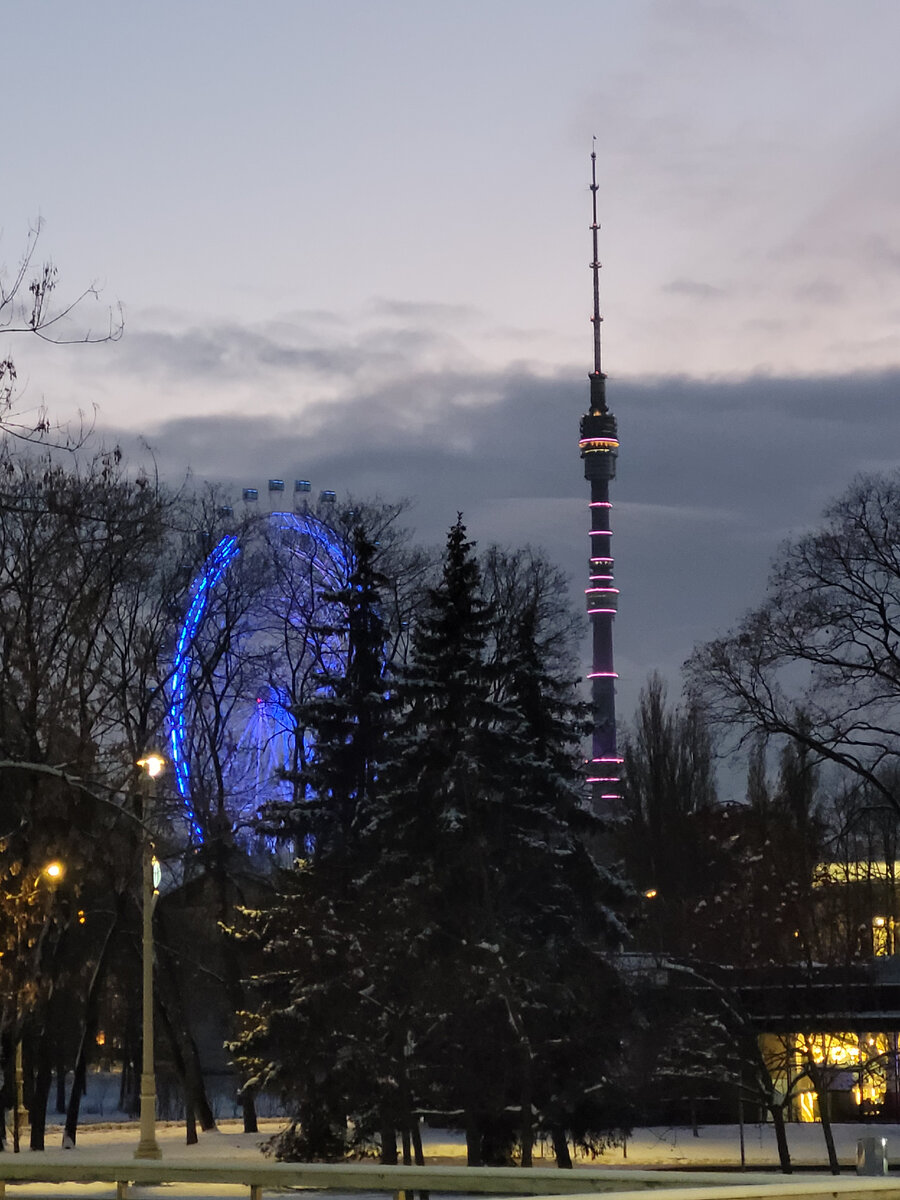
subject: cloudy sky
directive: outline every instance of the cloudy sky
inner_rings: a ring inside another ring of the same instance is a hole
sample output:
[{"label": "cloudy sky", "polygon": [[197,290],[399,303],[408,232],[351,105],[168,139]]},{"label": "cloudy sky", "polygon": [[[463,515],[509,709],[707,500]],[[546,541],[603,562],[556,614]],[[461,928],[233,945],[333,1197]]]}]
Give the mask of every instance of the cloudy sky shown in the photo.
[{"label": "cloudy sky", "polygon": [[24,408],[45,403],[59,417],[96,407],[99,429],[138,456],[142,436],[173,480],[189,467],[199,476],[264,487],[269,476],[310,478],[316,488],[415,500],[412,519],[425,539],[437,542],[460,508],[478,541],[535,541],[571,573],[576,605],[586,574],[588,514],[576,439],[591,365],[589,155],[596,135],[600,188],[604,363],[622,440],[613,524],[621,602],[616,631],[621,713],[628,716],[647,672],[657,666],[673,680],[694,643],[726,628],[763,593],[767,563],[782,537],[807,524],[860,471],[896,468],[900,454],[900,274],[899,5],[887,0],[629,0],[197,0],[156,0],[151,6],[46,0],[6,6],[0,262],[14,269],[31,223],[44,221],[39,253],[53,256],[68,294],[96,281],[104,301],[81,306],[77,331],[102,328],[106,303],[123,302],[126,334],[116,345],[49,349],[13,339]]}]

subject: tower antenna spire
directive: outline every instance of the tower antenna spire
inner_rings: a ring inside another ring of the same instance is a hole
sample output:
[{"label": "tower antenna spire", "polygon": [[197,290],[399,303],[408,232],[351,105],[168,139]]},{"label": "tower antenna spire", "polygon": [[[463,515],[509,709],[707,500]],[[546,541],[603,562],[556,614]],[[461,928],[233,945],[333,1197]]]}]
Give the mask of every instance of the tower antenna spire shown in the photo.
[{"label": "tower antenna spire", "polygon": [[592,193],[592,238],[593,258],[590,265],[593,275],[593,313],[592,317],[594,349],[594,374],[603,376],[601,361],[601,330],[602,316],[600,310],[599,275],[601,266],[598,250],[598,236],[599,228],[597,206],[597,198],[598,186],[596,178],[596,136],[594,136],[591,157],[591,180],[590,189]]},{"label": "tower antenna spire", "polygon": [[599,279],[601,264],[599,259],[598,236],[600,226],[598,221],[597,200],[598,186],[596,176],[596,134],[592,142],[591,165],[592,220],[591,228],[593,257],[590,266],[593,277],[593,310],[591,321],[593,328],[593,370],[589,377],[591,385],[591,411],[595,413],[606,413],[605,384],[606,377],[602,369],[601,342],[601,325],[603,320],[600,309],[600,294]]}]

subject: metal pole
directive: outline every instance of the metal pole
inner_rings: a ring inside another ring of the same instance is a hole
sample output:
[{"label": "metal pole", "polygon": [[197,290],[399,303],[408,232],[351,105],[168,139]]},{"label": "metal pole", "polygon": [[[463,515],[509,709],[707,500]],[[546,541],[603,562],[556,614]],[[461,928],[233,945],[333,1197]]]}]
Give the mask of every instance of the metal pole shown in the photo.
[{"label": "metal pole", "polygon": [[149,834],[148,825],[155,793],[155,779],[148,765],[144,769],[141,782],[142,838],[142,1067],[140,1097],[140,1141],[133,1157],[141,1159],[159,1159],[162,1155],[156,1139],[156,1105],[153,1006],[153,938],[152,923],[154,888],[153,875],[153,847]]}]

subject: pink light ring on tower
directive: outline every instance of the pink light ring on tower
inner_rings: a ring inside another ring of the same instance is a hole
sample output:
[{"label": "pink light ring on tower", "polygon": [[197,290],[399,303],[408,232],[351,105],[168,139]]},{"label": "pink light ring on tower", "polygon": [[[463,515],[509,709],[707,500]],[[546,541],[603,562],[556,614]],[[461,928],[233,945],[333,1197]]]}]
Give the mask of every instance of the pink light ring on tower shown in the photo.
[{"label": "pink light ring on tower", "polygon": [[594,671],[588,673],[586,677],[587,679],[600,678],[619,678],[618,673],[614,671]]},{"label": "pink light ring on tower", "polygon": [[592,529],[588,532],[590,536],[612,536],[612,531],[609,529]]},{"label": "pink light ring on tower", "polygon": [[590,508],[603,508],[612,509],[612,504],[608,501],[592,501],[589,505]]},{"label": "pink light ring on tower", "polygon": [[586,453],[615,453],[619,447],[619,439],[611,438],[586,437],[579,440],[579,446],[583,454]]},{"label": "pink light ring on tower", "polygon": [[602,764],[618,764],[620,765],[624,763],[624,758],[620,756],[604,756],[600,757],[596,757],[588,760],[591,765]]},{"label": "pink light ring on tower", "polygon": [[587,589],[585,593],[588,612],[617,612],[618,589],[604,589]]}]

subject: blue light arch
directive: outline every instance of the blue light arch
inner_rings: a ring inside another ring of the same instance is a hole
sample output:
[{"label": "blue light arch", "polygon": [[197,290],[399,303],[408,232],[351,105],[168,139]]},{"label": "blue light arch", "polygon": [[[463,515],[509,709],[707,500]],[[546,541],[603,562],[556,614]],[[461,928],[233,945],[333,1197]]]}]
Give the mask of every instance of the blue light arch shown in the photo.
[{"label": "blue light arch", "polygon": [[[191,773],[188,731],[191,671],[196,640],[209,613],[210,602],[232,564],[242,552],[241,544],[235,535],[227,535],[219,541],[209,554],[190,587],[190,602],[177,637],[169,692],[168,725],[169,744],[177,791],[182,800],[192,840],[201,844],[205,837],[191,798]],[[349,574],[350,550],[342,536],[311,511],[270,513],[270,526],[277,532],[300,535],[290,549],[304,564],[307,588],[338,589],[345,584]],[[277,737],[288,739],[294,735],[293,721],[288,714],[286,692],[277,686],[267,686],[265,695],[256,697],[256,707],[247,728],[264,723],[278,728]],[[341,655],[340,647],[332,645],[329,651],[331,668]]]}]

